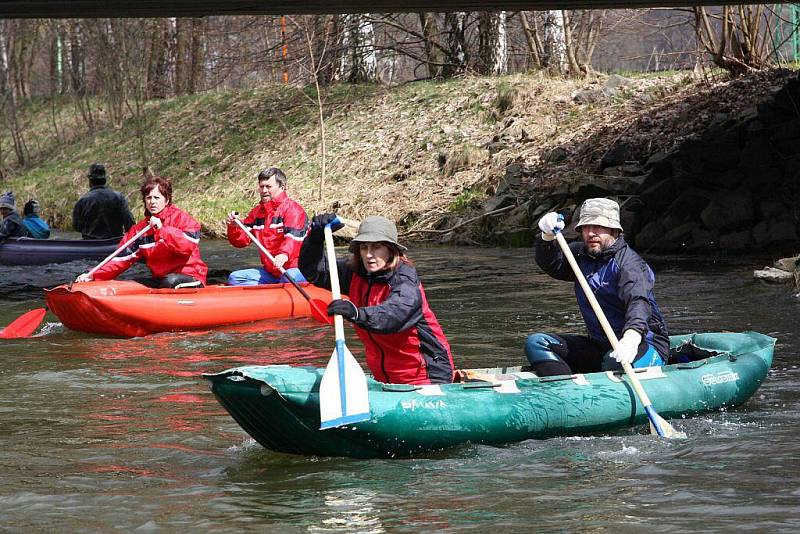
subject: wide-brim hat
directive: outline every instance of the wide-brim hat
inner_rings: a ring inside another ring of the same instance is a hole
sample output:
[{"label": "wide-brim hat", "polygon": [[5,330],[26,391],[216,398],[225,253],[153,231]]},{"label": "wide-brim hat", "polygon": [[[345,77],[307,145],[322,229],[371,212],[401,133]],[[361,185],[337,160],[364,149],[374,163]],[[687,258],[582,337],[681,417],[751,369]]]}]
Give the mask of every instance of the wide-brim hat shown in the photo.
[{"label": "wide-brim hat", "polygon": [[587,199],[581,207],[578,221],[575,226],[575,230],[579,230],[582,225],[593,225],[602,226],[607,228],[623,230],[620,220],[620,208],[618,203],[610,199],[604,198],[595,198],[591,199]]},{"label": "wide-brim hat", "polygon": [[381,216],[369,216],[363,220],[359,226],[357,234],[352,240],[349,248],[351,252],[357,252],[360,243],[379,242],[385,242],[393,244],[403,251],[408,249],[398,242],[398,234],[396,226],[391,220]]}]

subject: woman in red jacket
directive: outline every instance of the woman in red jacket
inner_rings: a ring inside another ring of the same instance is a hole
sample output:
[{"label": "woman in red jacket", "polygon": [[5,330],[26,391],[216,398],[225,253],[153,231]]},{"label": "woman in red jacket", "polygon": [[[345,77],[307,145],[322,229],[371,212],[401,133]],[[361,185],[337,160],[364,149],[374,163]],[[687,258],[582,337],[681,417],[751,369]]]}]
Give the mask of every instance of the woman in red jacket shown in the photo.
[{"label": "woman in red jacket", "polygon": [[207,265],[201,260],[199,246],[200,224],[185,212],[172,204],[172,185],[168,179],[158,176],[147,177],[140,189],[145,209],[145,218],[129,229],[120,243],[126,242],[149,224],[152,228],[91,276],[87,273],[80,275],[75,282],[113,279],[140,259],[144,259],[153,277],[135,279],[140,283],[155,288],[204,287],[207,275]]},{"label": "woman in red jacket", "polygon": [[[347,295],[350,300],[334,300],[328,307],[329,315],[338,314],[352,322],[359,337],[364,344],[367,364],[376,380],[387,383],[410,384],[434,384],[449,383],[453,381],[454,365],[449,344],[438,321],[430,308],[416,270],[404,254],[405,248],[397,242],[397,230],[395,224],[379,215],[364,219],[350,246],[351,257],[346,261],[337,261],[342,293]],[[306,279],[320,287],[330,288],[330,278],[323,250],[323,227],[335,217],[332,213],[316,216],[301,250],[299,266]]]}]

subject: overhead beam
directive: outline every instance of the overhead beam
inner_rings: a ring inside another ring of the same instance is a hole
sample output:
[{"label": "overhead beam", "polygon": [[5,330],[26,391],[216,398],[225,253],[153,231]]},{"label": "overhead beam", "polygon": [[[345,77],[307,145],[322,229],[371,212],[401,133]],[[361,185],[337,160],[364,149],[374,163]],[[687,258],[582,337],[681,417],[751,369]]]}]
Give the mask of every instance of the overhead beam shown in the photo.
[{"label": "overhead beam", "polygon": [[626,1],[610,0],[310,0],[303,1],[283,0],[0,0],[0,18],[97,18],[200,17],[218,15],[255,15],[369,13],[433,12],[518,10],[535,11],[555,9],[615,9],[661,7],[683,7],[693,5],[720,5],[726,2],[718,0],[630,0]]}]

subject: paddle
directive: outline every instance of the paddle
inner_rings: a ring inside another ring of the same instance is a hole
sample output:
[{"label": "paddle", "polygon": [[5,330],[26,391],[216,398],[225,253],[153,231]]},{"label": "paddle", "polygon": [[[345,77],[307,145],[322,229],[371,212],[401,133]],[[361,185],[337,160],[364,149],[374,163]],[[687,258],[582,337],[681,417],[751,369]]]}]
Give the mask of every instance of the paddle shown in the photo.
[{"label": "paddle", "polygon": [[[0,334],[0,338],[11,338],[28,337],[37,329],[47,312],[47,307],[29,311],[22,315],[7,326]],[[87,273],[92,276],[99,269],[115,257],[143,235],[152,227],[149,224],[121,245],[113,252]]]},{"label": "paddle", "polygon": [[121,245],[113,252],[87,273],[87,274],[92,275],[101,268],[114,258],[121,252],[145,234],[151,228],[151,224],[148,224],[133,236]]},{"label": "paddle", "polygon": [[[602,309],[596,299],[577,263],[575,258],[560,230],[556,229],[555,233],[556,239],[571,267],[578,281],[598,319],[612,347],[616,350],[619,344],[618,340]],[[629,363],[623,363],[622,366],[625,373],[631,383],[636,394],[642,403],[650,421],[650,433],[657,433],[660,437],[675,438],[686,437],[685,433],[675,430],[668,422],[658,415]]]},{"label": "paddle", "polygon": [[7,326],[4,330],[0,331],[0,338],[12,338],[29,337],[38,327],[41,323],[47,311],[47,308],[38,308],[25,313]]},{"label": "paddle", "polygon": [[237,217],[233,219],[240,228],[260,250],[275,266],[279,271],[301,294],[309,303],[313,317],[317,320],[326,324],[331,324],[333,320],[326,314],[327,304],[323,301],[319,299],[313,299],[293,278],[283,267],[276,264],[275,259],[265,247],[247,228]]},{"label": "paddle", "polygon": [[[335,335],[335,348],[323,375],[319,388],[321,429],[327,429],[370,419],[370,413],[367,381],[362,369],[345,345],[343,319],[341,315],[334,315]],[[341,299],[341,294],[338,276],[338,270],[331,228],[336,219],[324,227],[326,249],[333,299]]]}]

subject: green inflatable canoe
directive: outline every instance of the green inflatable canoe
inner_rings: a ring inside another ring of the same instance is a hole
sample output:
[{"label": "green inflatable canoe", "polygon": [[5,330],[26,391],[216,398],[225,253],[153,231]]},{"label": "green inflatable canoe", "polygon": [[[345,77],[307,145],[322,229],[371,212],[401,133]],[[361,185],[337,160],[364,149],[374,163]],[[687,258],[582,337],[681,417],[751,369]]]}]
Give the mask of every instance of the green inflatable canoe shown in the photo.
[{"label": "green inflatable canoe", "polygon": [[[595,434],[646,423],[649,419],[627,380],[619,373],[607,372],[540,378],[519,368],[483,369],[457,373],[467,381],[444,385],[421,386],[386,384],[369,379],[370,420],[333,429],[320,430],[319,387],[324,369],[281,365],[239,367],[215,374],[206,374],[215,396],[245,431],[266,448],[285,453],[363,458],[405,457],[468,443],[501,444],[555,436]],[[740,405],[758,389],[771,367],[775,339],[756,332],[691,334],[671,337],[672,361],[684,362],[637,370],[637,375],[659,415],[668,420]]]}]

